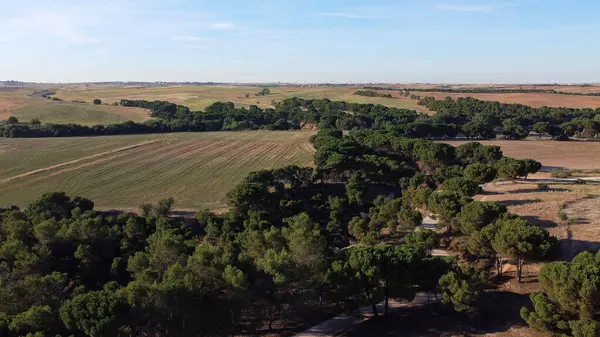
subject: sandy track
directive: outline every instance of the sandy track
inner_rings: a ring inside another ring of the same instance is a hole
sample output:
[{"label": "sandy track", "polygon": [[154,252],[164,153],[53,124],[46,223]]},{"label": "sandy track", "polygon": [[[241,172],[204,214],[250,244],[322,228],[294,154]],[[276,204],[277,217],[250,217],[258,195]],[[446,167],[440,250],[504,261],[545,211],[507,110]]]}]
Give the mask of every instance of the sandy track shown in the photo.
[{"label": "sandy track", "polygon": [[117,153],[125,151],[147,145],[158,142],[160,140],[149,140],[151,141],[146,141],[136,144],[112,150],[99,153],[58,164],[34,170],[20,174],[7,178],[0,180],[0,183],[7,183],[14,180],[31,176],[36,174],[79,163],[83,161],[100,157]]}]

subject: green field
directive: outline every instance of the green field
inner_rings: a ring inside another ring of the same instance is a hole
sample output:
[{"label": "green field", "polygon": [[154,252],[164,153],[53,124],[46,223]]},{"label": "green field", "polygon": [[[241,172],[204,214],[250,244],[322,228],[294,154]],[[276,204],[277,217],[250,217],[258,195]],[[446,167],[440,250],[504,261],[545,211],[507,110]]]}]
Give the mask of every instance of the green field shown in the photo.
[{"label": "green field", "polygon": [[[398,92],[390,91],[394,98],[368,97],[353,95],[360,88],[342,87],[281,87],[271,88],[271,94],[266,96],[254,96],[261,88],[238,86],[179,86],[157,87],[132,87],[93,85],[53,85],[48,88],[57,92],[53,96],[60,98],[63,102],[52,101],[38,96],[30,96],[32,92],[46,88],[40,87],[16,88],[0,88],[0,120],[6,119],[10,116],[14,116],[24,123],[36,118],[45,123],[73,123],[87,125],[119,123],[130,120],[140,122],[150,118],[147,110],[108,105],[124,99],[163,100],[188,106],[194,111],[202,111],[209,105],[218,101],[229,101],[235,103],[236,107],[248,107],[253,104],[263,108],[271,107],[273,101],[280,101],[287,98],[296,97],[308,99],[322,99],[341,100],[349,102],[381,104],[386,106],[416,110],[427,112],[425,108],[417,105],[417,101],[402,97]],[[92,101],[97,98],[102,100],[103,105],[93,105]],[[87,103],[73,103],[73,101],[81,101]]]},{"label": "green field", "polygon": [[107,124],[120,123],[131,120],[136,122],[140,122],[150,118],[147,110],[136,108],[117,107],[109,106],[100,106],[78,103],[55,102],[41,103],[36,102],[17,109],[12,112],[14,116],[25,122],[29,121],[35,117],[45,123],[49,122],[61,124],[74,123],[85,125]]},{"label": "green field", "polygon": [[100,208],[133,209],[146,202],[154,202],[166,197],[175,197],[176,207],[182,209],[206,207],[220,208],[225,206],[227,192],[233,188],[251,171],[291,165],[311,165],[313,150],[307,139],[314,133],[310,131],[280,132],[252,131],[247,132],[181,133],[162,135],[139,135],[71,138],[21,139],[0,139],[0,206],[15,204],[22,206],[36,199],[43,193],[51,191],[64,191],[72,195],[78,195],[92,199]]},{"label": "green field", "polygon": [[36,96],[29,96],[34,88],[11,90],[0,90],[0,119],[6,119],[10,116],[14,116],[23,122],[28,122],[36,117],[44,123],[58,123],[62,124],[73,123],[85,125],[106,124],[119,123],[131,120],[136,122],[140,122],[150,118],[148,111],[143,109],[103,105],[97,105],[82,103],[62,102],[54,101]]},{"label": "green field", "polygon": [[422,110],[423,108],[417,105],[417,101],[400,96],[398,92],[390,91],[394,98],[369,97],[353,95],[360,88],[344,87],[280,87],[270,88],[272,94],[265,96],[254,96],[261,89],[256,87],[232,86],[180,86],[158,87],[128,87],[106,86],[65,86],[57,91],[56,96],[69,101],[74,100],[92,101],[93,99],[98,98],[107,103],[111,103],[126,99],[164,100],[188,106],[195,111],[202,110],[207,106],[218,101],[229,101],[235,103],[236,107],[247,107],[251,105],[256,105],[263,108],[270,107],[272,101],[279,101],[286,98],[297,97],[308,99],[320,99],[327,98],[333,100],[341,100],[349,102],[380,104],[393,107]]}]

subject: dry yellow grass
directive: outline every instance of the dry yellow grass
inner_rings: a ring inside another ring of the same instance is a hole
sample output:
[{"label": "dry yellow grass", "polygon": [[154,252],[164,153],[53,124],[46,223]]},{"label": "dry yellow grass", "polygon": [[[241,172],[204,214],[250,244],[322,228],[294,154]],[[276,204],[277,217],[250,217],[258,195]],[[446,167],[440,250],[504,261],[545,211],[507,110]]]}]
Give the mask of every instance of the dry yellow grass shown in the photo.
[{"label": "dry yellow grass", "polygon": [[[524,217],[533,223],[539,225],[549,231],[549,233],[561,240],[562,258],[569,259],[581,251],[593,248],[600,249],[600,185],[591,184],[587,185],[574,185],[552,184],[550,191],[544,192],[537,189],[537,184],[517,183],[510,184],[492,185],[486,187],[486,194],[477,196],[476,199],[486,201],[496,201],[508,205],[509,211]],[[572,223],[561,221],[556,217],[563,208],[570,218],[574,219]]]},{"label": "dry yellow grass", "polygon": [[149,119],[149,111],[144,109],[102,105],[97,105],[82,103],[75,103],[68,101],[60,102],[29,95],[35,90],[40,88],[2,88],[0,91],[0,120],[4,120],[11,116],[17,117],[21,122],[28,122],[35,117],[45,123],[74,123],[86,125],[119,123],[131,120],[139,122]]},{"label": "dry yellow grass", "polygon": [[594,109],[600,107],[600,96],[588,96],[562,95],[546,93],[458,93],[422,92],[424,93],[418,93],[422,96],[432,96],[438,99],[443,99],[448,96],[454,99],[461,97],[471,97],[486,101],[497,101],[503,103],[521,104],[536,107],[540,107],[544,106],[555,107],[588,108]]},{"label": "dry yellow grass", "polygon": [[320,99],[327,98],[333,100],[341,100],[349,102],[381,104],[386,106],[416,110],[428,112],[426,108],[417,105],[417,101],[405,97],[401,97],[398,91],[389,91],[394,98],[369,97],[353,95],[353,93],[363,87],[278,87],[270,88],[271,94],[264,96],[254,96],[261,89],[256,87],[234,86],[168,86],[160,87],[110,86],[91,85],[87,86],[64,86],[57,91],[57,96],[66,100],[78,100],[91,101],[96,98],[108,103],[118,102],[123,99],[165,100],[188,106],[193,110],[202,110],[207,106],[218,101],[231,101],[238,107],[247,107],[251,105],[256,105],[262,108],[271,107],[271,102],[293,97],[298,97],[308,99]]}]

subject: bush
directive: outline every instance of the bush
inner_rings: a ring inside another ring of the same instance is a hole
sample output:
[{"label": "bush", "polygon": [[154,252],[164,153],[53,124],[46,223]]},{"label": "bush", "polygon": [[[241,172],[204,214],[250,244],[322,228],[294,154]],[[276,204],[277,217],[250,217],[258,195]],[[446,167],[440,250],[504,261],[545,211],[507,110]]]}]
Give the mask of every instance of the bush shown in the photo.
[{"label": "bush", "polygon": [[568,178],[572,176],[572,172],[570,170],[558,169],[553,169],[551,172],[552,177],[557,178]]},{"label": "bush", "polygon": [[588,182],[582,179],[578,179],[573,183],[576,185],[586,185],[587,183]]},{"label": "bush", "polygon": [[99,99],[94,99],[93,102],[94,105],[98,105],[102,104],[102,101]]},{"label": "bush", "polygon": [[536,186],[538,186],[538,190],[543,192],[548,191],[550,190],[550,186],[547,184],[540,183]]},{"label": "bush", "polygon": [[563,211],[560,211],[557,216],[559,220],[563,221],[567,221],[569,218],[567,214]]}]

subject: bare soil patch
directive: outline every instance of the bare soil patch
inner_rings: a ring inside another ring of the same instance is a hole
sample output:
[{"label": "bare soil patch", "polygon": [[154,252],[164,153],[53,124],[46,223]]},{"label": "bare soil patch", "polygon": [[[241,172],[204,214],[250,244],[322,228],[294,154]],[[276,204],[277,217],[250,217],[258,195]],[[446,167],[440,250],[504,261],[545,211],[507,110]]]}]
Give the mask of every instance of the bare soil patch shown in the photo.
[{"label": "bare soil patch", "polygon": [[574,219],[574,223],[567,225],[568,244],[563,247],[572,254],[565,257],[569,259],[575,256],[577,252],[590,251],[594,252],[600,250],[600,196],[594,196],[566,205],[563,211],[568,215],[569,219]]},{"label": "bare soil patch", "polygon": [[[553,168],[588,169],[600,168],[600,143],[596,142],[576,141],[562,142],[547,140],[496,141],[493,140],[489,141],[477,141],[485,145],[496,145],[501,147],[505,155],[513,157],[518,159],[531,158],[541,162],[547,171]],[[456,147],[470,141],[447,141],[445,142]]]},{"label": "bare soil patch", "polygon": [[0,96],[0,114],[10,112],[11,109],[18,106],[18,104],[6,98],[1,98]]},{"label": "bare soil patch", "polygon": [[[590,249],[600,249],[600,185],[574,185],[552,184],[549,192],[538,191],[537,184],[519,183],[511,184],[491,185],[486,188],[486,193],[475,198],[484,201],[496,201],[506,204],[510,212],[523,216],[529,221],[540,226],[559,239],[561,243],[561,259],[569,260],[578,253]],[[560,221],[557,217],[559,212],[563,210],[576,221],[570,224],[566,221]]]}]

